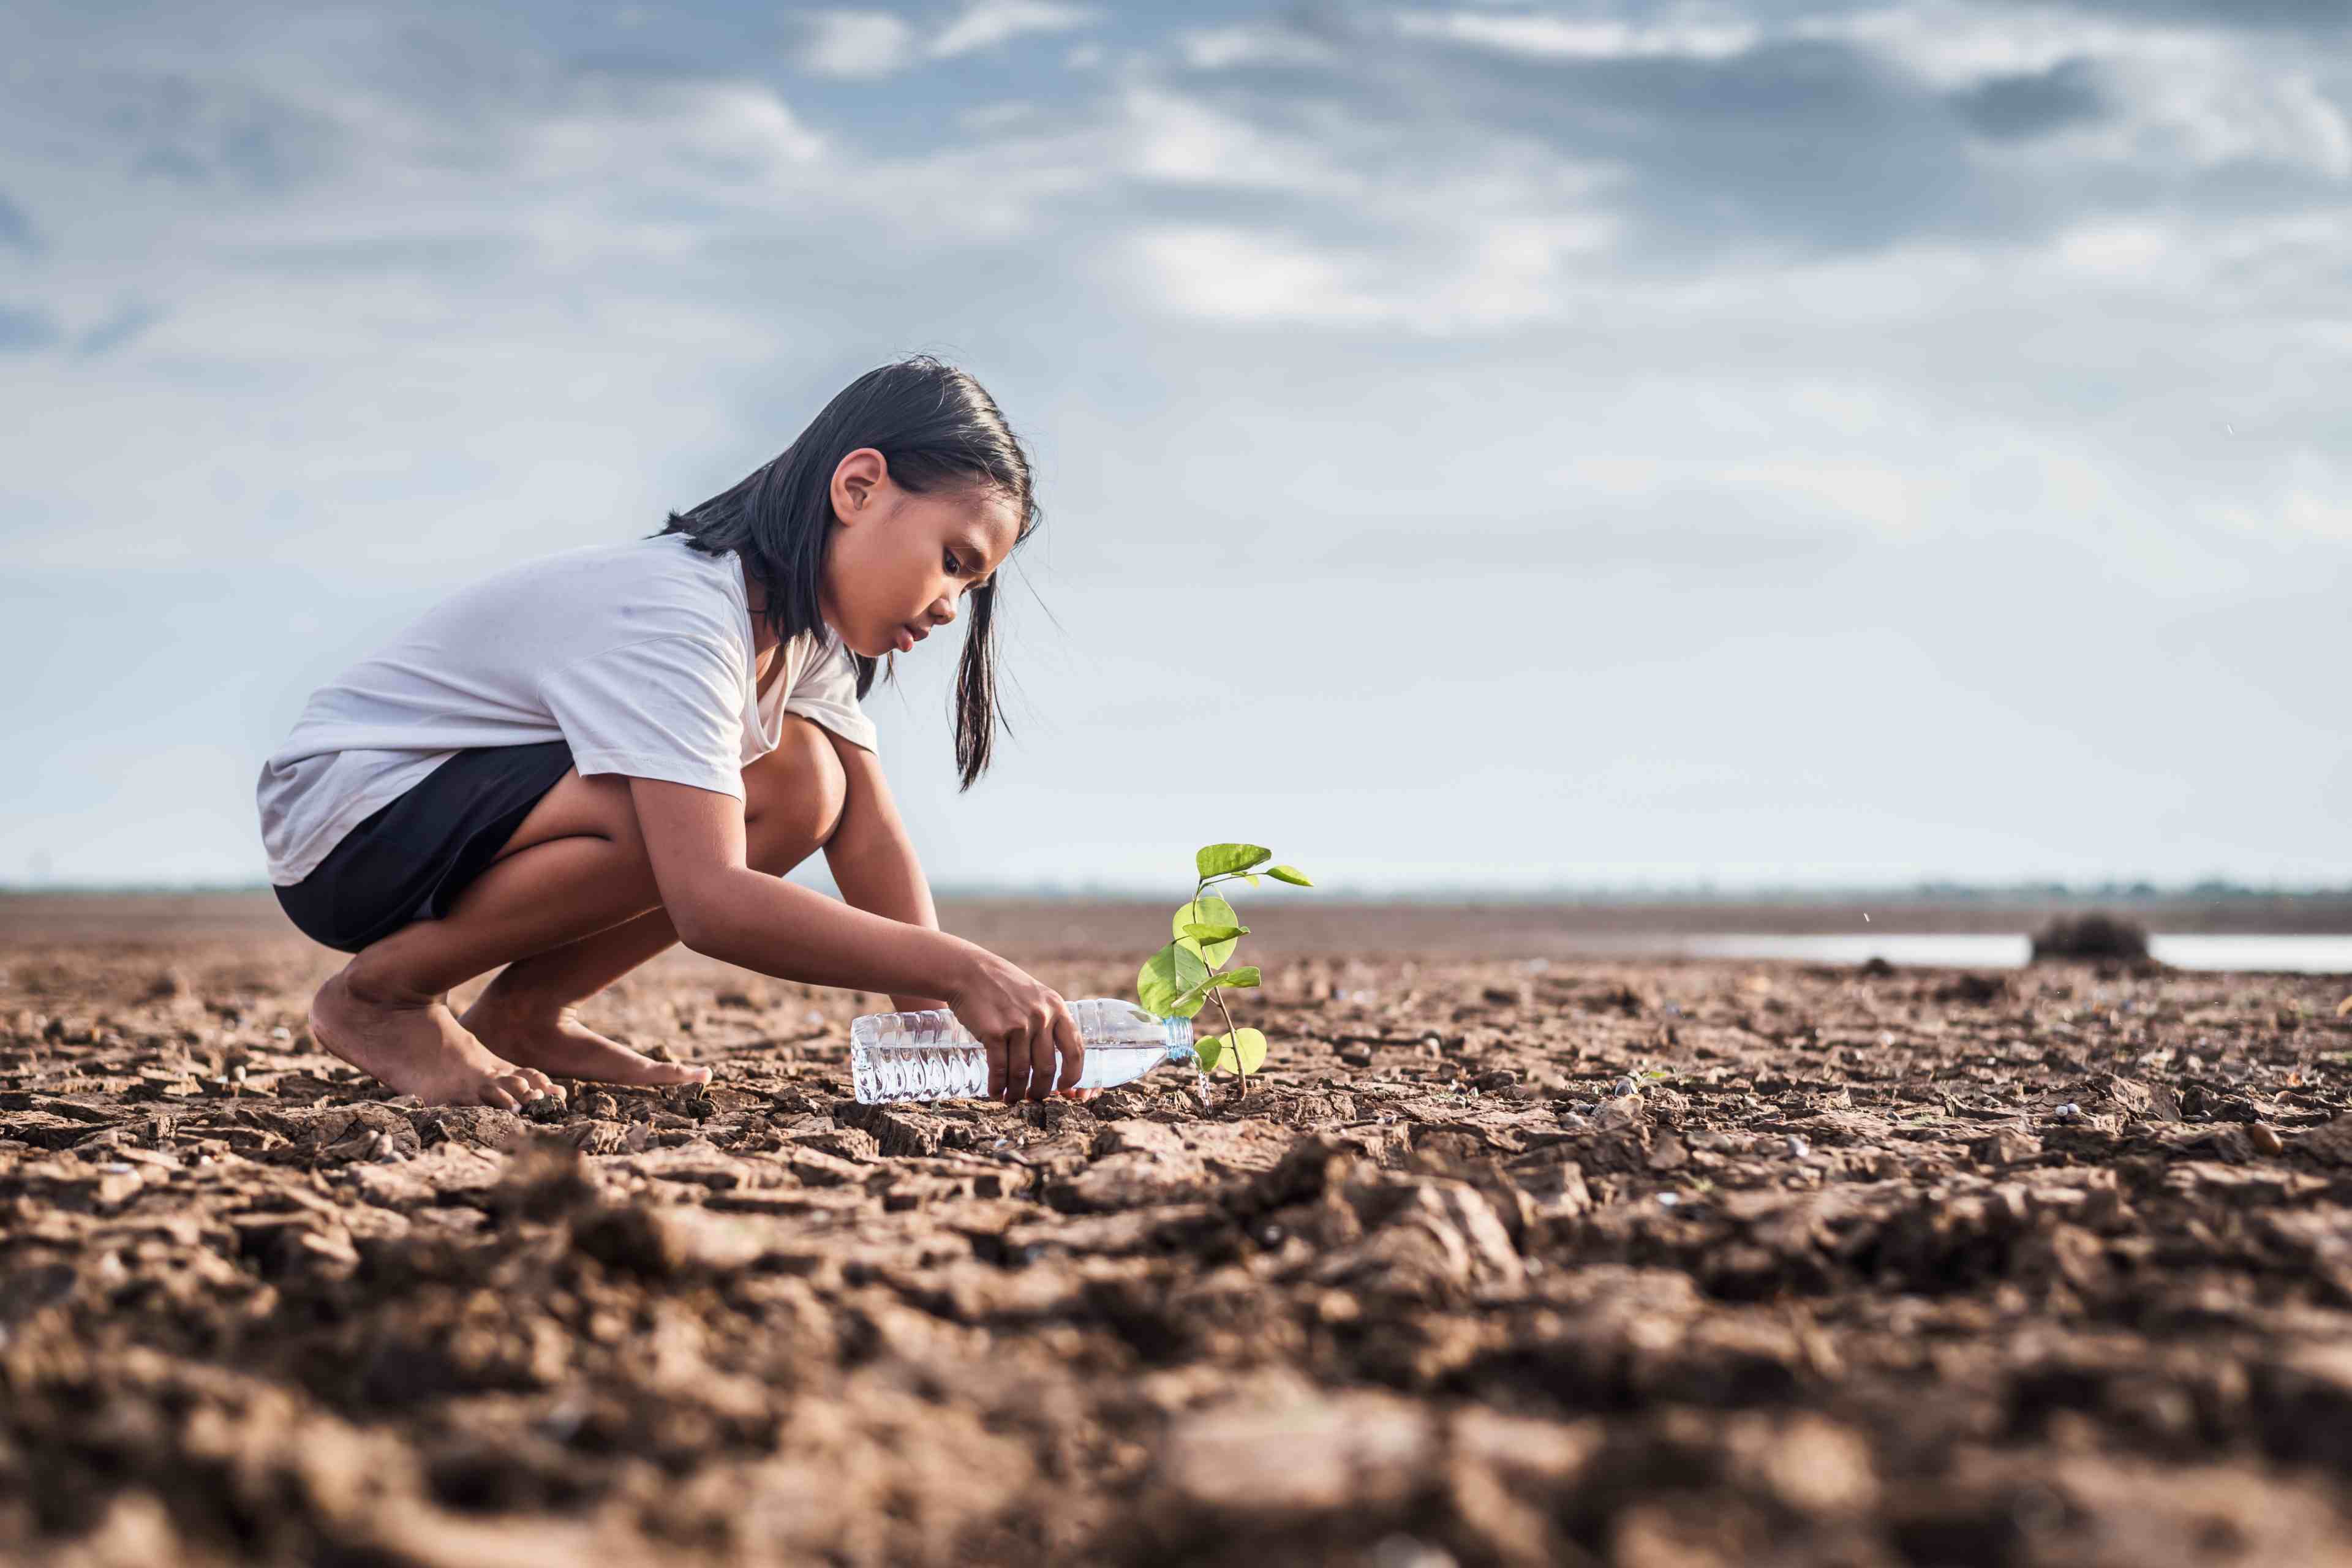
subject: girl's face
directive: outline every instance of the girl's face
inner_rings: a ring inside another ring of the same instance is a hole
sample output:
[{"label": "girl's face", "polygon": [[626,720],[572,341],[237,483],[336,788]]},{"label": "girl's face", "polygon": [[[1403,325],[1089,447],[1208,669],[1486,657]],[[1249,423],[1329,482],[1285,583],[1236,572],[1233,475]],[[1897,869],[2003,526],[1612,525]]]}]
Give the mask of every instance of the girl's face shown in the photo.
[{"label": "girl's face", "polygon": [[1014,545],[1019,520],[1012,501],[992,487],[917,494],[892,483],[882,453],[861,447],[841,459],[831,486],[835,525],[827,541],[821,608],[827,623],[854,652],[871,658],[908,651],[936,627],[952,622],[966,593],[991,576]]}]

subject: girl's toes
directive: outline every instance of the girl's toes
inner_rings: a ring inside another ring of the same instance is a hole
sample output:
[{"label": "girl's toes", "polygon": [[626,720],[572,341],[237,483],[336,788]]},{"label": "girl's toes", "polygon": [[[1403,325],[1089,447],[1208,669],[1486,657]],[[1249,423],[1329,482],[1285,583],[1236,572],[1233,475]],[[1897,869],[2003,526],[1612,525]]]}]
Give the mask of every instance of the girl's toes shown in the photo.
[{"label": "girl's toes", "polygon": [[539,1099],[543,1091],[531,1083],[525,1069],[517,1069],[499,1076],[494,1080],[495,1084],[520,1102]]},{"label": "girl's toes", "polygon": [[478,1090],[480,1102],[490,1107],[514,1111],[520,1109],[520,1100],[496,1079],[484,1079]]},{"label": "girl's toes", "polygon": [[543,1094],[561,1100],[562,1095],[547,1074],[537,1068],[525,1067],[518,1069],[518,1074],[529,1086]]}]

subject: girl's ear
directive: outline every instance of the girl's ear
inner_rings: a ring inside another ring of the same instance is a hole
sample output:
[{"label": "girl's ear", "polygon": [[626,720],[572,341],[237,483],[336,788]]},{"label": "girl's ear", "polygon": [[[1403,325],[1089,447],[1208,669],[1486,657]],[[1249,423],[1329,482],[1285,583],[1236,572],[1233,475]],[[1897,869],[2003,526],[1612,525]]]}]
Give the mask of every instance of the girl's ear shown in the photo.
[{"label": "girl's ear", "polygon": [[865,447],[845,456],[836,468],[831,489],[835,521],[841,526],[854,526],[872,514],[877,487],[887,475],[887,460],[879,451]]}]

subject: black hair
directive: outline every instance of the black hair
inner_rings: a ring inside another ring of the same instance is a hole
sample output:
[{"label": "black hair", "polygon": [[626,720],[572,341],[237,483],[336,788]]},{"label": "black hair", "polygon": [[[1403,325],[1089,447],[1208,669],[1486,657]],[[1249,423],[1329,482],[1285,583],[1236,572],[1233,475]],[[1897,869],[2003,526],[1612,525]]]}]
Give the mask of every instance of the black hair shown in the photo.
[{"label": "black hair", "polygon": [[[892,482],[914,493],[991,487],[1012,502],[1019,521],[1015,549],[1040,521],[1027,455],[989,394],[970,374],[925,353],[869,370],[837,394],[786,449],[732,487],[681,514],[673,510],[657,536],[683,532],[691,547],[709,555],[736,551],[765,595],[765,618],[780,641],[821,626],[822,567],[834,517],[829,487],[842,458],[864,447],[882,453]],[[994,729],[1006,724],[997,708],[993,616],[998,572],[966,591],[970,613],[952,704],[961,789],[969,789],[989,765]],[[859,699],[866,697],[881,661],[852,651]],[[884,676],[895,684],[895,665]]]}]

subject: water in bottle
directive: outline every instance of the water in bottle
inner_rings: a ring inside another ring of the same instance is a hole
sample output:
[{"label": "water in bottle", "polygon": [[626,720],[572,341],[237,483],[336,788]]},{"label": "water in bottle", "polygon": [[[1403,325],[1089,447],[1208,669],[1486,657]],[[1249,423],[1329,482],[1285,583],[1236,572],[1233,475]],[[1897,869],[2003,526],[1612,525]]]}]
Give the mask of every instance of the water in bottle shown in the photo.
[{"label": "water in bottle", "polygon": [[[851,1058],[856,1099],[866,1103],[984,1097],[988,1089],[987,1048],[946,1009],[859,1016],[851,1026]],[[1066,1003],[1086,1049],[1084,1071],[1076,1085],[1060,1084],[1058,1058],[1055,1088],[1107,1088],[1132,1081],[1165,1061],[1197,1066],[1189,1017],[1157,1017],[1130,1001],[1089,997]]]}]

